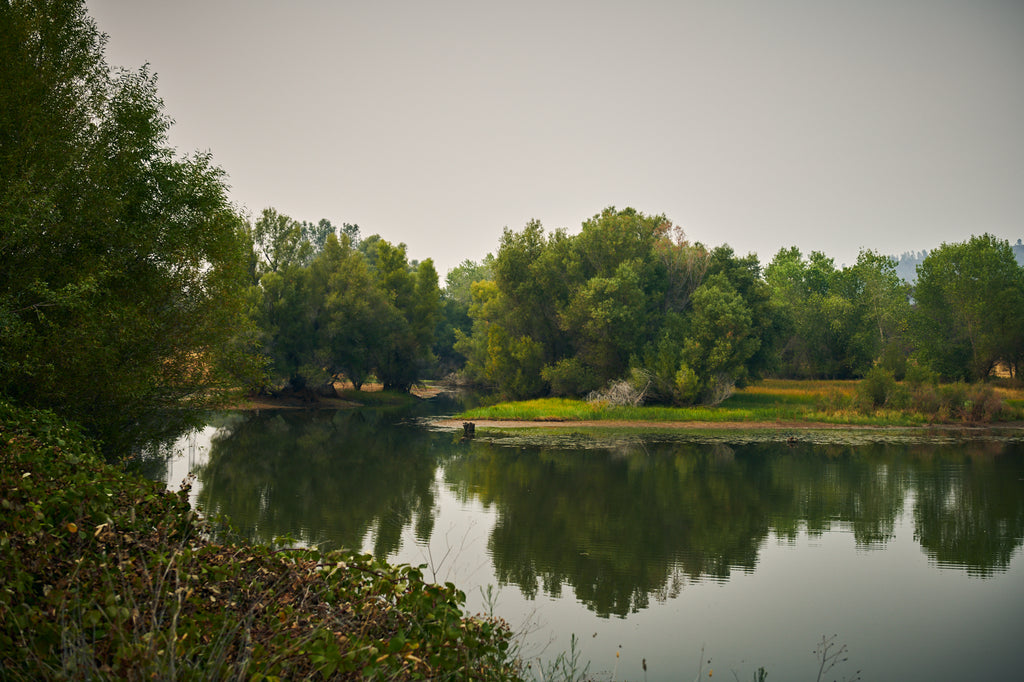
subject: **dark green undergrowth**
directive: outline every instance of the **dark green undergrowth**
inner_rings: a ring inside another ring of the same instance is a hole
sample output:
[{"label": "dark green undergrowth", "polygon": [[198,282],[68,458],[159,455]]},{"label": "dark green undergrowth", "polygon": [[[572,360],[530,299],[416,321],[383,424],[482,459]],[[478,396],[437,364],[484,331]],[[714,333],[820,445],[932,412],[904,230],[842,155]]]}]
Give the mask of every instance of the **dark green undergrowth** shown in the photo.
[{"label": "dark green undergrowth", "polygon": [[437,680],[518,679],[510,630],[502,620],[464,615],[465,596],[451,584],[437,585],[425,582],[420,568],[387,565],[367,555],[209,542],[205,527],[188,506],[187,491],[168,493],[160,485],[104,463],[101,454],[78,430],[50,413],[24,410],[0,400],[0,655],[0,677],[6,680],[69,679],[426,679]]}]

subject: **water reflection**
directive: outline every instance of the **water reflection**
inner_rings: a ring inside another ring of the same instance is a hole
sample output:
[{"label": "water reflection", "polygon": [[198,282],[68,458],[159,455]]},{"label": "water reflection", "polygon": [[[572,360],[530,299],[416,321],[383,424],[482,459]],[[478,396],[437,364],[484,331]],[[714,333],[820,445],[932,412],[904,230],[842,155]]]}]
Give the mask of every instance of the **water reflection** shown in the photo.
[{"label": "water reflection", "polygon": [[479,441],[464,443],[450,433],[431,432],[376,410],[277,412],[245,415],[213,440],[208,464],[198,472],[205,511],[224,514],[246,537],[265,542],[283,534],[326,547],[361,547],[370,536],[374,553],[389,557],[399,549],[406,528],[424,545],[430,541],[441,496],[490,509],[493,519],[487,549],[497,582],[516,586],[527,598],[568,592],[598,616],[625,616],[677,595],[689,581],[727,581],[734,572],[753,573],[769,536],[795,541],[802,533],[815,537],[831,531],[851,532],[860,551],[885,550],[904,517],[913,518],[915,540],[937,566],[966,567],[972,575],[986,576],[1006,570],[1024,539],[1024,452],[1020,443],[972,443],[940,446],[771,444],[639,443],[614,449],[569,449],[505,446]]},{"label": "water reflection", "polygon": [[394,418],[376,410],[348,410],[344,411],[281,411],[249,414],[240,424],[213,441],[209,463],[197,473],[207,513],[224,514],[242,535],[265,542],[286,534],[308,545],[358,548],[371,530],[375,538],[374,553],[384,557],[398,549],[404,526],[414,523],[417,537],[425,541],[432,532],[436,490],[434,483],[436,460],[428,435],[418,429],[397,425]]},{"label": "water reflection", "polygon": [[947,454],[940,457],[925,455],[919,459],[914,512],[915,537],[931,559],[941,566],[965,566],[971,574],[985,576],[1006,569],[1024,534],[1024,472],[1020,463],[1024,456],[1024,446],[1017,444],[1002,446],[990,444]]}]

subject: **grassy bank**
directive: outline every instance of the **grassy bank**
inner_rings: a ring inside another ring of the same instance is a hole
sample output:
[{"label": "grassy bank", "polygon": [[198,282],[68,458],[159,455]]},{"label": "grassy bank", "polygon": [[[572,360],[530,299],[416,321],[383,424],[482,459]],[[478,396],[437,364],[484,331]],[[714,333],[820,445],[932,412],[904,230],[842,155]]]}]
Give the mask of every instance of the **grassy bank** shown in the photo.
[{"label": "grassy bank", "polygon": [[0,667],[4,679],[353,679],[517,679],[509,629],[499,620],[465,617],[464,596],[452,585],[429,585],[417,568],[387,565],[368,556],[209,542],[204,526],[189,508],[186,491],[172,495],[157,484],[104,464],[98,451],[71,426],[48,413],[22,410],[0,401],[0,576]]},{"label": "grassy bank", "polygon": [[920,388],[921,394],[905,393],[876,405],[860,381],[815,381],[767,380],[756,385],[742,389],[718,406],[669,407],[652,405],[626,406],[564,398],[549,398],[501,403],[469,410],[457,416],[467,420],[564,421],[699,422],[715,423],[744,422],[763,424],[801,422],[863,426],[922,426],[933,423],[964,423],[1017,420],[1024,416],[1024,389],[1014,388],[949,386]]}]

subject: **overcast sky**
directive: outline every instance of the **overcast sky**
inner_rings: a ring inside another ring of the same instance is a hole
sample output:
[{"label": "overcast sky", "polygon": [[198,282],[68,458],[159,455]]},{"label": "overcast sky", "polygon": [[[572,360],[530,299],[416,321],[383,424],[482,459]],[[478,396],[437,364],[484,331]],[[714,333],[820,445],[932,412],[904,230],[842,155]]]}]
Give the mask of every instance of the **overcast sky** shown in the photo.
[{"label": "overcast sky", "polygon": [[175,120],[170,142],[181,151],[209,150],[228,174],[234,201],[255,215],[267,205],[300,220],[358,223],[364,233],[407,244],[411,259],[433,258],[442,278],[453,265],[497,251],[503,227],[519,230],[531,219],[576,233],[583,221],[611,205],[667,216],[695,241],[757,253],[766,264],[782,246],[824,251],[840,265],[852,263],[861,247],[896,255],[987,232],[1014,242],[1024,235],[1024,3],[1020,0],[925,0],[545,1],[229,0],[87,0],[87,7],[109,39],[107,61],[131,68],[150,63],[168,114]]}]

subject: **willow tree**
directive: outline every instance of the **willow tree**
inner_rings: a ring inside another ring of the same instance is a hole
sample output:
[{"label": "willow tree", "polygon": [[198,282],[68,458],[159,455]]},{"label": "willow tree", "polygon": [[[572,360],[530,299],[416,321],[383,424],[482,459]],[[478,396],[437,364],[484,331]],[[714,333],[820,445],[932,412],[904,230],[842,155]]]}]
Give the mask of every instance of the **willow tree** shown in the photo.
[{"label": "willow tree", "polygon": [[164,408],[196,405],[212,380],[218,353],[233,330],[243,289],[245,261],[240,239],[243,223],[228,201],[223,172],[204,154],[178,159],[166,138],[171,122],[157,93],[155,77],[144,68],[137,71],[111,71],[104,57],[104,39],[80,0],[15,0],[0,2],[0,392],[25,404],[56,409],[80,422],[119,451],[155,434],[152,428],[172,422]]}]

